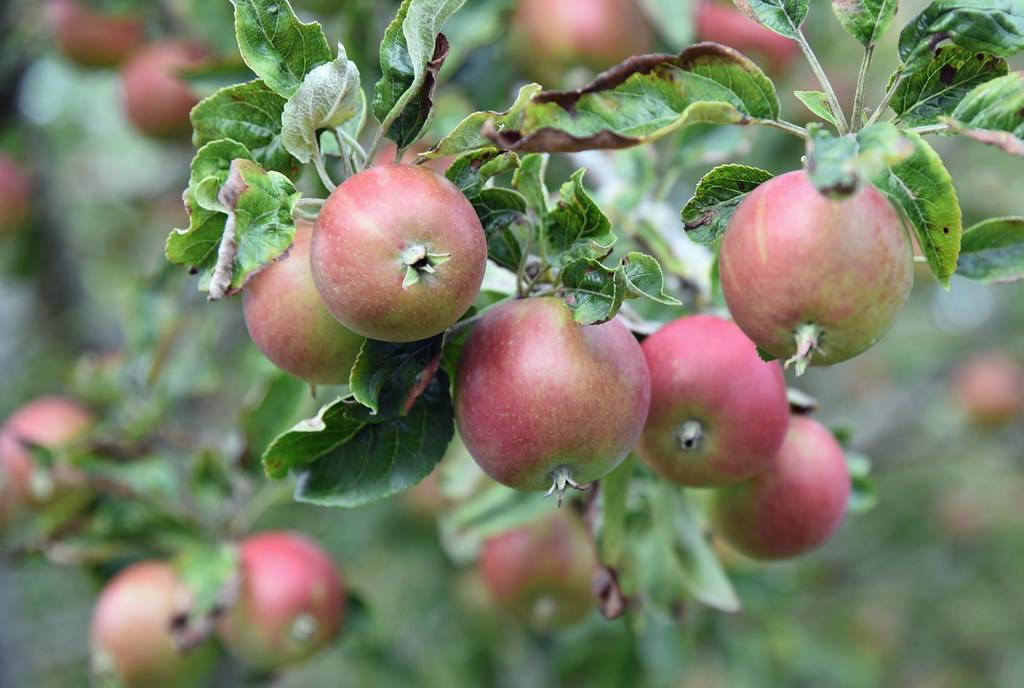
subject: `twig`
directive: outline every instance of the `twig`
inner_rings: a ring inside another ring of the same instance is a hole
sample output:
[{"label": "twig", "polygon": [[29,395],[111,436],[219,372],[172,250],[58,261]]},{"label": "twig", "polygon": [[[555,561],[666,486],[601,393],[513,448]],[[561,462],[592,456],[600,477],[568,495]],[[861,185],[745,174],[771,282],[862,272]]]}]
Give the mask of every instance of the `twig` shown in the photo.
[{"label": "twig", "polygon": [[903,83],[905,76],[901,70],[897,75],[881,102],[869,118],[865,126],[869,126],[875,123],[881,116],[888,106],[898,89]]},{"label": "twig", "polygon": [[802,31],[798,28],[796,32],[796,40],[828,98],[832,110],[837,120],[837,126],[840,134],[846,134],[850,129],[843,109],[839,102],[833,87],[817,57],[814,53]]},{"label": "twig", "polygon": [[808,139],[808,132],[804,127],[782,120],[757,120],[756,123],[760,125],[781,130],[796,136],[804,140]]},{"label": "twig", "polygon": [[873,55],[875,44],[869,44],[865,49],[864,56],[860,67],[850,120],[851,131],[856,132],[860,127],[863,117],[862,109],[863,105],[867,74],[869,70]]}]

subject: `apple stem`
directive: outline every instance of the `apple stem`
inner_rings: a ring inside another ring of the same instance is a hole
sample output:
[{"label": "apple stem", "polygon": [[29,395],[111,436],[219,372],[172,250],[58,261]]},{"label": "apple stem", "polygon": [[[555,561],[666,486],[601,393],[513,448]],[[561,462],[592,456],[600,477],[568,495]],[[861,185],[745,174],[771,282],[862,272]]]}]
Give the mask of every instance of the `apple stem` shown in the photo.
[{"label": "apple stem", "polygon": [[402,286],[405,290],[418,282],[423,274],[436,274],[436,267],[448,261],[451,257],[451,253],[438,253],[430,252],[427,246],[420,244],[413,244],[405,248],[402,252],[402,261],[405,266],[405,275]]},{"label": "apple stem", "polygon": [[557,506],[561,507],[567,486],[579,491],[585,491],[589,490],[589,485],[581,485],[572,479],[572,470],[567,466],[562,465],[552,471],[551,476],[553,481],[551,486],[545,495],[545,498],[556,494]]},{"label": "apple stem", "polygon": [[307,612],[296,617],[290,627],[289,632],[292,638],[301,643],[308,643],[315,637],[317,630],[317,619]]},{"label": "apple stem", "polygon": [[819,344],[824,331],[820,326],[810,323],[799,325],[795,331],[794,336],[797,347],[795,354],[784,363],[787,369],[790,365],[794,365],[797,376],[803,375],[816,353],[824,353]]},{"label": "apple stem", "polygon": [[696,420],[688,420],[682,424],[677,434],[677,438],[680,449],[686,452],[697,451],[700,447],[704,435],[702,423]]}]

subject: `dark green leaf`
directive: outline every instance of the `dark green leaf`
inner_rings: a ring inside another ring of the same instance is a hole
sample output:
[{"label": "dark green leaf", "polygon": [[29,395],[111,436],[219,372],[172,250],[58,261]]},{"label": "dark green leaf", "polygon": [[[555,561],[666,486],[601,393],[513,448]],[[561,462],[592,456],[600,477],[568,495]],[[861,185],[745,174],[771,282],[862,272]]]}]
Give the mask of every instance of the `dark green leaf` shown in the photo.
[{"label": "dark green leaf", "polygon": [[939,50],[925,67],[902,80],[896,90],[890,104],[900,125],[909,128],[937,123],[941,115],[949,115],[972,89],[995,78],[1007,74],[1008,68],[1004,59],[988,54],[971,52],[955,46],[950,46]]},{"label": "dark green leaf", "polygon": [[1024,49],[1024,4],[1019,0],[935,0],[902,30],[899,42],[899,54],[902,61],[904,74],[912,74],[926,67],[936,49],[946,40],[969,51],[989,53],[1006,58]]},{"label": "dark green leaf", "polygon": [[272,89],[282,97],[289,98],[296,92],[307,74],[316,67],[332,60],[332,53],[319,23],[306,24],[299,21],[288,2],[281,0],[230,0],[235,8],[235,28],[238,45],[245,63]]},{"label": "dark green leaf", "polygon": [[454,434],[454,419],[447,375],[443,371],[438,373],[407,415],[387,422],[365,425],[349,440],[318,460],[300,474],[295,496],[297,501],[326,506],[354,507],[390,496],[414,485],[428,475],[443,456]]},{"label": "dark green leaf", "polygon": [[287,476],[289,471],[313,462],[347,442],[364,427],[365,423],[350,417],[350,411],[353,406],[353,402],[342,399],[337,400],[322,407],[315,417],[302,421],[272,441],[263,454],[262,461],[266,474],[273,479],[281,479]]},{"label": "dark green leaf", "polygon": [[600,259],[607,255],[615,241],[608,218],[586,192],[582,182],[586,170],[580,169],[573,174],[571,180],[561,186],[559,203],[542,220],[542,240],[546,244],[548,258],[555,264],[563,264],[579,258]]},{"label": "dark green leaf", "polygon": [[749,192],[773,177],[771,173],[757,168],[734,164],[725,164],[712,169],[699,181],[694,194],[683,209],[681,214],[685,229],[693,241],[708,246],[714,244],[724,233],[734,211]]},{"label": "dark green leaf", "polygon": [[255,456],[261,456],[277,435],[283,432],[299,417],[298,413],[304,400],[309,397],[309,389],[306,383],[286,373],[277,373],[270,377],[257,403],[244,409],[242,417],[242,426],[245,432],[248,451]]},{"label": "dark green leaf", "polygon": [[440,362],[443,334],[425,340],[403,343],[382,342],[368,339],[364,342],[350,374],[350,389],[355,399],[370,411],[362,419],[371,422],[386,421],[408,413],[418,397],[433,377]]},{"label": "dark green leaf", "polygon": [[966,230],[963,235],[962,246],[956,271],[959,275],[982,282],[1010,282],[1024,279],[1024,217],[1008,217],[985,220]]},{"label": "dark green leaf", "polygon": [[253,159],[267,169],[274,170],[293,177],[298,171],[298,163],[284,147],[281,136],[282,128],[281,117],[285,107],[286,100],[270,89],[261,81],[257,80],[223,88],[199,103],[192,111],[190,116],[194,130],[193,143],[198,148],[218,139],[231,139],[244,145],[251,154]]},{"label": "dark green leaf", "polygon": [[887,195],[892,202],[903,210],[913,227],[932,271],[943,285],[948,285],[957,264],[962,232],[962,219],[958,198],[950,176],[937,153],[915,132],[902,132],[915,148],[914,155],[902,162],[871,177],[872,183]]}]

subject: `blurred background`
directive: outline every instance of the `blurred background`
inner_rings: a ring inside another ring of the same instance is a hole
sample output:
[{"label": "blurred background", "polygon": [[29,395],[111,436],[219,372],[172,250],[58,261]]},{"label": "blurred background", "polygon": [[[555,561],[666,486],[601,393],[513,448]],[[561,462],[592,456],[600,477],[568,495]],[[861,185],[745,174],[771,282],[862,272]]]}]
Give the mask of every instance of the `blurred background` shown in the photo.
[{"label": "blurred background", "polygon": [[[311,662],[260,682],[276,686],[892,686],[927,688],[1024,685],[1024,546],[1024,422],[1009,393],[1009,411],[998,403],[1014,365],[1024,364],[1024,285],[986,286],[956,278],[947,292],[919,265],[914,293],[898,323],[880,344],[850,363],[810,371],[795,384],[821,401],[821,419],[851,432],[853,449],[873,458],[878,507],[848,521],[827,548],[793,563],[762,565],[722,554],[744,607],[732,616],[689,603],[676,617],[638,629],[594,615],[557,635],[536,633],[507,618],[490,603],[473,568],[453,563],[439,543],[436,500],[422,491],[356,510],[324,510],[278,502],[255,517],[255,529],[287,526],[323,542],[371,611],[372,623]],[[236,54],[228,0],[76,1],[136,26],[98,41],[110,54],[93,55],[74,30],[100,32],[81,17],[68,22],[63,1],[9,0],[0,5],[0,195],[15,200],[0,230],[0,418],[41,394],[70,394],[103,411],[104,427],[122,437],[162,435],[165,458],[188,473],[207,456],[243,456],[254,431],[244,416],[271,386],[285,383],[247,339],[238,298],[208,304],[188,272],[165,263],[162,248],[170,229],[187,223],[180,199],[192,153],[187,126],[157,106],[174,98],[151,90],[165,78],[197,96],[250,77]],[[804,123],[811,117],[790,91],[818,88],[798,51],[725,29],[725,18],[701,19],[696,0],[652,1],[629,7],[626,36],[600,38],[600,14],[617,12],[612,1],[550,0],[544,35],[528,32],[516,0],[472,0],[444,29],[454,47],[439,84],[435,139],[473,110],[505,110],[525,81],[572,86],[635,51],[674,51],[702,36],[757,53],[778,86],[786,119]],[[649,149],[553,160],[553,177],[584,165],[596,195],[617,223],[640,213],[670,237],[681,259],[676,276],[706,286],[709,259],[685,239],[678,214],[702,174],[726,159],[781,172],[800,166],[800,142],[779,131],[694,127]],[[0,557],[0,687],[89,686],[88,620],[104,567],[56,565],[83,555],[79,550],[41,551],[28,547]],[[985,218],[1024,214],[1024,162],[977,143],[932,137],[955,180],[967,226]],[[341,42],[362,72],[364,89],[377,79],[377,43],[398,4],[387,0],[292,0],[301,17],[321,21],[331,42]],[[814,0],[805,31],[848,107],[861,48],[842,31],[825,0]],[[895,64],[897,31],[927,3],[907,0],[877,52],[866,103],[878,103]],[[594,23],[584,48],[546,47],[574,16]],[[183,47],[172,61],[137,57],[159,41]],[[316,409],[302,387],[283,427]],[[256,685],[228,666],[217,685]],[[158,537],[170,534],[144,520],[132,526]]]}]

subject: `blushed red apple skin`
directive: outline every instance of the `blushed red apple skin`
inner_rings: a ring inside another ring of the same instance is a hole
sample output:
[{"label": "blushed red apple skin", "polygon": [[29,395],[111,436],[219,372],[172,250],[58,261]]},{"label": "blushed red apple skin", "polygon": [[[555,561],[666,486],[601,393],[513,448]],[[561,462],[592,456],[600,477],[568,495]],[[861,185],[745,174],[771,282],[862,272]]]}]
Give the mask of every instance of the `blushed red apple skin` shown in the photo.
[{"label": "blushed red apple skin", "polygon": [[[456,186],[436,172],[413,165],[380,165],[364,171],[346,180],[331,194],[318,216],[311,245],[311,258],[314,281],[327,308],[345,327],[374,340],[399,342],[422,340],[445,331],[469,309],[481,286],[487,259],[487,248],[482,226],[471,204]],[[402,251],[413,245],[425,246],[430,253],[451,255],[435,268],[435,274],[422,273],[418,282],[403,288],[406,272]]]},{"label": "blushed red apple skin", "polygon": [[47,7],[47,16],[58,47],[63,54],[78,65],[85,67],[109,67],[118,65],[140,48],[145,43],[145,24],[142,18],[134,13],[109,14],[92,9],[79,0],[49,0]]},{"label": "blushed red apple skin", "polygon": [[973,356],[966,361],[954,372],[953,381],[954,396],[971,421],[980,426],[992,428],[1007,424],[1024,414],[1024,365],[1005,352],[994,351]]},{"label": "blushed red apple skin", "polygon": [[564,302],[551,296],[506,302],[485,314],[468,337],[459,360],[455,390],[456,419],[466,447],[482,469],[498,482],[523,491],[549,489],[553,470],[563,466],[571,470],[574,481],[588,483],[607,474],[621,463],[639,438],[650,405],[650,380],[643,354],[633,335],[618,319],[594,326],[577,326]]},{"label": "blushed red apple skin", "polygon": [[[754,345],[734,323],[714,316],[695,315],[670,322],[643,342],[642,347],[651,374],[651,405],[644,431],[635,451],[640,458],[660,476],[686,486],[702,487],[729,484],[754,476],[769,466],[782,443],[789,421],[789,408],[785,383],[780,363],[765,363],[758,356]],[[685,450],[680,443],[679,433],[683,424],[694,420],[701,425],[702,435],[694,449]]]},{"label": "blushed red apple skin", "polygon": [[208,642],[183,654],[176,651],[171,631],[172,618],[187,604],[188,595],[170,563],[156,561],[143,561],[124,569],[107,584],[95,605],[90,626],[90,638],[94,667],[113,671],[123,688],[189,688],[200,685],[213,668],[218,654],[214,645]]},{"label": "blushed red apple skin", "polygon": [[592,592],[592,578],[596,560],[592,542],[579,518],[568,511],[556,511],[534,522],[511,530],[487,540],[482,547],[479,564],[482,577],[491,596],[500,607],[524,622],[541,630],[555,630],[570,626],[582,620],[595,609],[595,598]]},{"label": "blushed red apple skin", "polygon": [[729,223],[720,252],[720,272],[724,297],[735,322],[753,342],[777,358],[788,359],[796,353],[795,332],[802,324],[814,324],[823,329],[819,352],[812,357],[812,365],[831,365],[853,357],[871,347],[889,329],[909,295],[913,282],[912,243],[895,210],[882,194],[866,183],[851,197],[837,202],[819,194],[803,170],[781,175],[757,187],[740,204]]},{"label": "blushed red apple skin", "polygon": [[188,84],[176,72],[200,65],[205,59],[205,52],[197,46],[181,41],[168,40],[150,44],[132,57],[124,66],[121,73],[124,111],[129,122],[142,133],[157,138],[173,139],[187,134],[191,127],[189,116],[191,109],[199,102],[199,98]]},{"label": "blushed red apple skin", "polygon": [[726,4],[715,0],[699,0],[695,15],[695,30],[699,40],[715,42],[731,47],[752,58],[762,58],[767,71],[778,74],[785,71],[800,51],[797,43],[774,32],[746,16],[730,2]]},{"label": "blushed red apple skin", "polygon": [[29,185],[25,175],[17,164],[6,155],[0,154],[0,236],[15,232],[22,227],[30,212],[30,194]]},{"label": "blushed red apple skin", "polygon": [[[229,651],[250,666],[265,669],[276,668],[301,662],[334,641],[340,631],[345,612],[345,586],[340,572],[327,553],[309,539],[295,533],[274,531],[250,536],[240,545],[241,587],[237,602],[225,614],[218,626],[218,634]],[[306,640],[295,637],[293,630],[302,617],[311,618],[316,626]]]},{"label": "blushed red apple skin", "polygon": [[582,66],[595,70],[607,69],[631,56],[650,52],[654,42],[651,32],[634,0],[520,0],[512,22],[514,44],[528,71],[549,86],[555,86],[567,67]]},{"label": "blushed red apple skin", "polygon": [[768,469],[748,482],[721,488],[716,492],[711,512],[714,530],[738,551],[752,558],[765,560],[786,559],[801,555],[820,547],[834,534],[843,521],[851,488],[850,478],[843,450],[829,430],[815,419],[794,415],[782,446]]},{"label": "blushed red apple skin", "polygon": [[77,402],[62,397],[49,396],[37,398],[23,406],[10,416],[0,430],[0,484],[4,484],[14,504],[40,504],[48,501],[33,494],[31,483],[34,467],[32,455],[23,443],[35,444],[48,449],[59,449],[92,427],[95,422],[94,416]]},{"label": "blushed red apple skin", "polygon": [[268,359],[281,369],[312,384],[332,385],[348,383],[349,374],[365,338],[352,332],[339,323],[326,308],[313,281],[310,264],[310,245],[312,233],[312,223],[300,220],[296,225],[295,240],[288,253],[256,274],[245,287],[243,294],[243,308],[247,329],[252,340]]}]

